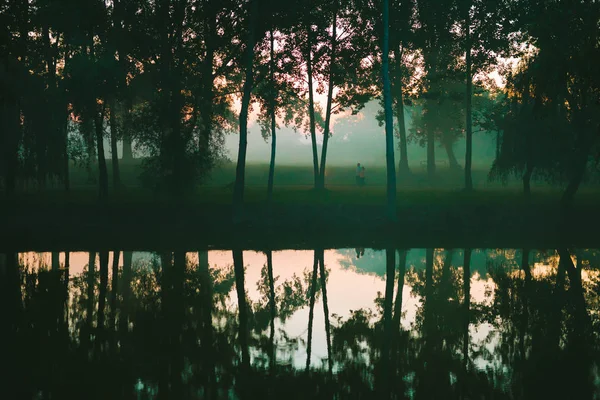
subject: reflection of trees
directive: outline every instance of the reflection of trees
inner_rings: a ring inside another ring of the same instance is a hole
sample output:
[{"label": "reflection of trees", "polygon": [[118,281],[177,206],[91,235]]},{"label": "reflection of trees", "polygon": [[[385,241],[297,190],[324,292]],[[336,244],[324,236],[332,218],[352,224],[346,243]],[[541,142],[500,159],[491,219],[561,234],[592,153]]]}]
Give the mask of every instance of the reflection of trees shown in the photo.
[{"label": "reflection of trees", "polygon": [[[491,269],[491,275],[496,285],[494,300],[488,319],[494,326],[495,346],[485,357],[495,363],[490,372],[496,381],[508,384],[513,398],[522,399],[571,398],[592,399],[594,391],[591,370],[598,348],[597,337],[595,343],[592,333],[592,323],[584,295],[581,273],[582,269],[574,266],[569,252],[565,249],[560,249],[550,272],[534,276],[530,262],[530,250],[522,250],[521,272],[501,265]],[[578,264],[583,265],[583,260],[578,259]]]},{"label": "reflection of trees", "polygon": [[[281,281],[269,251],[257,285],[259,297],[251,301],[246,294],[247,283],[241,251],[234,251],[234,265],[209,266],[207,252],[199,251],[197,264],[180,252],[164,252],[149,261],[132,261],[132,252],[123,252],[122,266],[117,256],[109,277],[108,258],[100,253],[99,271],[94,268],[97,253],[90,253],[90,264],[80,276],[71,276],[67,298],[66,268],[42,269],[17,268],[17,255],[0,257],[1,286],[5,308],[3,316],[9,329],[11,367],[5,374],[26,399],[38,394],[44,398],[84,398],[95,392],[99,397],[154,398],[223,398],[235,392],[240,398],[331,397],[346,398],[492,398],[501,399],[572,398],[591,399],[597,390],[589,373],[598,356],[598,278],[589,279],[594,253],[578,251],[575,263],[567,249],[545,254],[528,250],[494,258],[487,268],[495,286],[489,304],[476,302],[477,296],[471,296],[472,251],[426,249],[422,264],[407,265],[407,251],[386,250],[385,292],[375,299],[375,307],[353,310],[347,319],[332,316],[327,366],[322,369],[309,367],[308,373],[296,371],[280,350],[298,339],[287,338],[284,322],[304,306],[314,310],[318,296],[322,296],[326,324],[329,313],[327,301],[327,278],[323,250],[315,250],[313,267],[302,276]],[[405,332],[401,323],[405,282],[420,301],[414,324]],[[482,348],[473,328],[488,323],[492,328]],[[533,259],[550,263],[550,269],[543,270]],[[238,303],[230,304],[235,283]]]}]

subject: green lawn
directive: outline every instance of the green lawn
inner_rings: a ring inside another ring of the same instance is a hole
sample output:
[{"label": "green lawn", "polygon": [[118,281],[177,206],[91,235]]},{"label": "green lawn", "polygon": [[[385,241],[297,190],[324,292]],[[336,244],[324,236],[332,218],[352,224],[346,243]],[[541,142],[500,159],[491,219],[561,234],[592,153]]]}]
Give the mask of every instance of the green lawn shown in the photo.
[{"label": "green lawn", "polygon": [[[414,169],[411,178],[399,178],[397,186],[398,190],[397,201],[399,206],[415,205],[448,206],[463,205],[507,205],[534,204],[547,205],[558,204],[563,187],[540,184],[531,185],[533,193],[530,199],[524,199],[519,181],[514,181],[505,186],[487,181],[487,171],[474,170],[474,183],[476,190],[470,194],[463,191],[463,172],[439,168],[436,180],[433,184],[429,182],[423,169]],[[273,202],[277,204],[323,204],[384,205],[386,200],[385,167],[368,168],[366,187],[359,187],[355,185],[354,168],[334,167],[327,168],[326,191],[322,193],[313,190],[313,177],[312,168],[308,166],[278,166],[276,172]],[[19,206],[42,204],[95,204],[97,200],[97,187],[95,182],[88,180],[87,170],[72,167],[71,174],[72,191],[67,195],[59,185],[40,194],[34,189],[17,196]],[[177,200],[188,205],[231,204],[235,169],[234,163],[215,168],[209,178],[185,198]],[[141,170],[141,164],[121,164],[121,174],[125,187],[121,192],[115,192],[110,188],[109,204],[146,204],[169,203],[173,200],[166,194],[158,194],[142,186],[137,177]],[[266,200],[266,185],[268,173],[268,164],[250,164],[246,171],[246,181],[245,202],[251,204],[263,204]],[[593,205],[600,203],[600,189],[592,186],[582,188],[576,196],[576,204]],[[108,177],[112,178],[111,170]]]}]

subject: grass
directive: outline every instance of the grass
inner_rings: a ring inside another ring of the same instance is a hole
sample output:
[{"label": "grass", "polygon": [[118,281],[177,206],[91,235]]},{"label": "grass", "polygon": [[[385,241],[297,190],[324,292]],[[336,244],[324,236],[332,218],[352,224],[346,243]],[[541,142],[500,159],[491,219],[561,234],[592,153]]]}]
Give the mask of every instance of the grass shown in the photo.
[{"label": "grass", "polygon": [[422,182],[424,171],[416,171],[411,179],[399,182],[397,195],[398,223],[390,223],[385,214],[386,194],[385,180],[379,178],[385,169],[371,168],[367,186],[355,186],[353,170],[332,167],[329,172],[326,191],[312,190],[312,170],[308,167],[279,167],[274,189],[273,208],[267,208],[265,166],[249,165],[245,195],[245,217],[241,224],[233,224],[231,206],[233,194],[231,180],[235,174],[230,165],[216,170],[211,179],[184,197],[175,199],[139,186],[134,172],[140,165],[125,165],[123,169],[124,188],[119,191],[110,190],[109,200],[103,204],[98,202],[96,185],[88,183],[85,171],[72,171],[72,189],[68,194],[60,187],[39,192],[32,190],[19,193],[10,200],[0,195],[0,216],[4,229],[0,230],[0,249],[84,249],[95,248],[162,249],[214,247],[228,249],[237,246],[248,249],[281,248],[349,247],[364,246],[455,247],[552,247],[558,245],[587,245],[600,240],[598,207],[600,192],[597,187],[586,186],[577,193],[573,211],[568,215],[560,212],[559,203],[562,192],[560,187],[536,185],[530,198],[524,197],[518,183],[503,186],[482,181],[483,172],[477,170],[476,191],[464,192],[459,176],[451,171],[438,171],[438,186]]},{"label": "grass", "polygon": [[[529,204],[551,205],[559,202],[563,188],[537,183],[532,184],[532,196],[528,199],[524,198],[519,180],[512,181],[506,186],[487,180],[487,170],[474,170],[473,175],[475,191],[468,193],[463,191],[463,172],[438,168],[436,182],[431,183],[426,178],[426,171],[422,168],[413,168],[413,176],[398,179],[397,203],[399,207],[414,205],[424,205],[448,207],[453,206],[485,205],[494,206]],[[311,166],[277,166],[273,199],[275,204],[339,205],[384,205],[386,201],[385,168],[377,166],[370,167],[367,174],[367,187],[356,187],[354,180],[354,170],[352,166],[346,167],[332,166],[327,168],[326,183],[327,191],[317,192],[313,190],[313,172]],[[16,206],[32,206],[46,204],[68,204],[93,205],[97,203],[97,185],[89,180],[86,169],[72,167],[71,172],[72,191],[66,194],[60,186],[40,193],[34,190],[19,193]],[[214,169],[203,185],[197,187],[195,191],[177,202],[191,206],[212,204],[219,205],[231,205],[235,175],[235,164],[229,163]],[[141,205],[170,203],[173,199],[166,194],[158,194],[141,186],[138,177],[142,169],[140,162],[121,164],[121,177],[124,187],[120,192],[110,189],[109,204],[137,204]],[[266,203],[266,184],[268,173],[268,164],[252,164],[247,166],[245,200],[246,204],[259,205]],[[588,206],[600,203],[600,190],[596,187],[588,186],[582,188],[576,196],[576,205]],[[109,179],[113,176],[109,164]]]}]

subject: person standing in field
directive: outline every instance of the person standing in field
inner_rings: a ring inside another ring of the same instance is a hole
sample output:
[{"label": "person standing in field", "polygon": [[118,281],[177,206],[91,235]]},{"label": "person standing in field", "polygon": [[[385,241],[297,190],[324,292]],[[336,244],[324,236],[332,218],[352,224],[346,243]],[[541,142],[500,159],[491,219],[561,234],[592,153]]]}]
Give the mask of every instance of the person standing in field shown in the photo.
[{"label": "person standing in field", "polygon": [[363,186],[365,185],[365,168],[363,165],[360,170],[359,177],[360,185]]},{"label": "person standing in field", "polygon": [[356,172],[356,184],[359,185],[360,185],[360,177],[361,167],[360,163],[357,163]]}]

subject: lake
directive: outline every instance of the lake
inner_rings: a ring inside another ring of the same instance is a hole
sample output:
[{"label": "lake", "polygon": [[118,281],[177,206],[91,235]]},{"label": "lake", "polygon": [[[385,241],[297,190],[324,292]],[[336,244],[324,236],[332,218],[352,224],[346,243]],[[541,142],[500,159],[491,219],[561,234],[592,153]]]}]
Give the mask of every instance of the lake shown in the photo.
[{"label": "lake", "polygon": [[190,252],[146,251],[28,252],[0,254],[1,286],[5,326],[4,393],[14,399],[269,399],[600,399],[600,249],[394,249],[348,248],[344,249],[285,250],[258,252],[239,249]]}]

